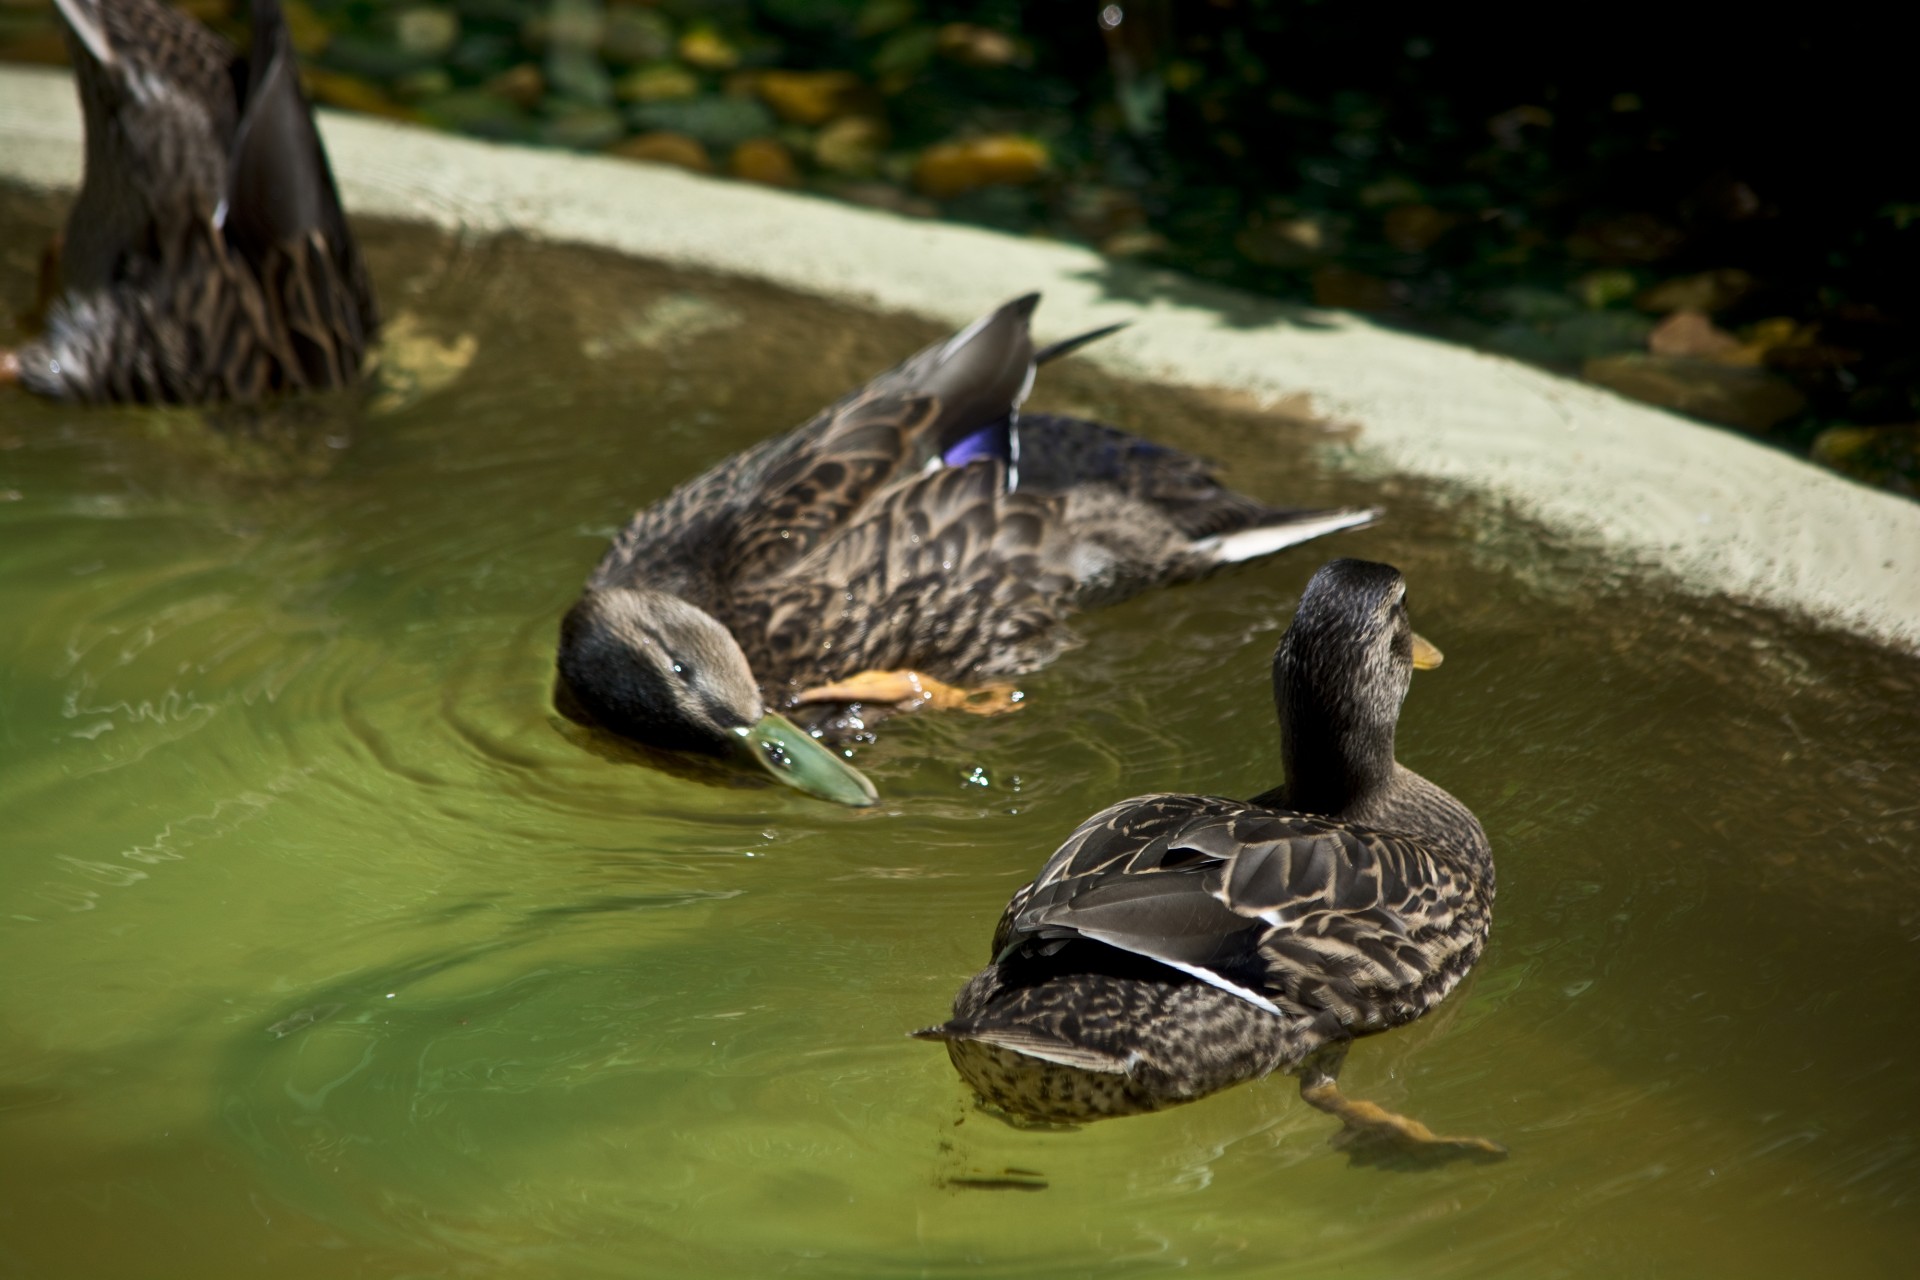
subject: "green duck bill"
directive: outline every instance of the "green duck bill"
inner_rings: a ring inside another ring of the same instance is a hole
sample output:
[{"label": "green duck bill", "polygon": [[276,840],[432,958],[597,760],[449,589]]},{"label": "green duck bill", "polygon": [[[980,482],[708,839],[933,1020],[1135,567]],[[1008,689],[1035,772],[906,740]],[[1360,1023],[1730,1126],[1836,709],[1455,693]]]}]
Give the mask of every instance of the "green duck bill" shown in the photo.
[{"label": "green duck bill", "polygon": [[870,781],[834,752],[780,714],[768,712],[754,724],[731,730],[741,740],[742,748],[758,767],[785,785],[812,796],[849,807],[864,808],[877,804],[877,791]]}]

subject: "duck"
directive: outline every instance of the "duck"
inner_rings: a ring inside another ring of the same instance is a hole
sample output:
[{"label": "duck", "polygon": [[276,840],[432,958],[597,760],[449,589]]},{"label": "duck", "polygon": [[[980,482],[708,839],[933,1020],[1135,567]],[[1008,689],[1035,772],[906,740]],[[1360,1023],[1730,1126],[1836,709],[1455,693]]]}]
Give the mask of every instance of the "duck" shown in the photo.
[{"label": "duck", "polygon": [[1086,819],[1009,902],[994,932],[990,963],[960,988],[948,1021],[909,1034],[946,1045],[952,1064],[984,1103],[1021,1123],[1069,1124],[1162,1110],[1280,1071],[1298,1074],[1302,1099],[1342,1121],[1342,1141],[1423,1158],[1500,1158],[1506,1148],[1482,1137],[1441,1137],[1418,1121],[1340,1092],[1338,1073],[1352,1041],[1409,1023],[1442,1002],[1474,965],[1489,936],[1497,880],[1490,844],[1480,823],[1462,801],[1395,760],[1395,733],[1413,670],[1439,666],[1442,653],[1411,629],[1404,576],[1389,564],[1338,558],[1313,575],[1273,658],[1272,681],[1285,781],[1250,800],[1164,792],[1125,799]]},{"label": "duck", "polygon": [[848,394],[799,427],[731,456],[638,513],[615,537],[560,624],[554,700],[562,715],[651,749],[707,756],[764,773],[808,795],[860,808],[876,802],[875,788],[846,758],[847,742],[868,739],[883,716],[928,705],[997,714],[1023,705],[1008,678],[1037,669],[1070,642],[1063,623],[1077,610],[1208,573],[1377,518],[1371,506],[1311,510],[1270,506],[1219,485],[1208,462],[1098,422],[1021,410],[1039,367],[1115,330],[1111,325],[1037,349],[1030,334],[1038,293],[1015,298]]},{"label": "duck", "polygon": [[153,0],[55,0],[72,52],[87,137],[83,183],[58,247],[53,292],[42,333],[15,350],[0,353],[0,379],[49,397],[78,402],[248,406],[285,392],[332,390],[355,382],[379,323],[373,292],[297,74],[294,52],[278,0],[253,0],[249,51],[245,54],[186,14]]}]

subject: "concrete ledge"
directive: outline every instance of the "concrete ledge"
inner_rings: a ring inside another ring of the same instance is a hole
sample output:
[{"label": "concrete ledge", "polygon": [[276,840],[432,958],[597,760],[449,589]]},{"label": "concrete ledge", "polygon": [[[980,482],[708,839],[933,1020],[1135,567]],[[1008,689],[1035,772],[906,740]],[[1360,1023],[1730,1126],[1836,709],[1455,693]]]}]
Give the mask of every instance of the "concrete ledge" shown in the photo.
[{"label": "concrete ledge", "polygon": [[[350,211],[484,233],[508,230],[732,274],[959,324],[1020,291],[1045,290],[1047,329],[1057,333],[1125,318],[1135,325],[1088,354],[1113,374],[1242,392],[1266,403],[1306,394],[1320,414],[1358,426],[1361,465],[1451,483],[1613,551],[1668,570],[1691,589],[1747,598],[1920,651],[1920,505],[1868,489],[1742,439],[1507,360],[1377,328],[1350,315],[1299,311],[1162,273],[1143,276],[1152,299],[1136,305],[1108,295],[1113,266],[1085,249],[903,218],[646,165],[478,143],[373,120],[323,113],[322,128]],[[82,138],[78,107],[63,73],[0,67],[0,178],[53,189],[78,183]]]}]

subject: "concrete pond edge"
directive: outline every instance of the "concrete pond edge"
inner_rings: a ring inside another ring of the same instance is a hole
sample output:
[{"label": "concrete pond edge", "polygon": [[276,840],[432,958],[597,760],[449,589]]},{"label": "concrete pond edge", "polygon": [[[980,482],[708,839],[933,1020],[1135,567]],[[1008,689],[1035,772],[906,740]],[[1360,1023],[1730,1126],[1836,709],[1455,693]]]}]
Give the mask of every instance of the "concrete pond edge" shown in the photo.
[{"label": "concrete pond edge", "polygon": [[[1260,404],[1309,402],[1316,414],[1355,429],[1346,464],[1443,483],[1636,562],[1660,567],[1688,590],[1754,601],[1898,647],[1920,652],[1920,505],[1868,488],[1742,438],[1507,359],[1382,328],[1350,314],[1303,309],[1148,269],[1118,265],[1084,248],[895,215],[634,162],[484,143],[379,120],[321,112],[321,126],[349,211],[483,235],[503,232],[604,248],[672,265],[718,272],[957,325],[1020,292],[1043,291],[1042,335],[1060,335],[1123,319],[1133,324],[1086,355],[1113,375],[1238,394]],[[80,179],[83,130],[70,79],[63,71],[0,67],[0,179],[47,189],[71,189]]]}]

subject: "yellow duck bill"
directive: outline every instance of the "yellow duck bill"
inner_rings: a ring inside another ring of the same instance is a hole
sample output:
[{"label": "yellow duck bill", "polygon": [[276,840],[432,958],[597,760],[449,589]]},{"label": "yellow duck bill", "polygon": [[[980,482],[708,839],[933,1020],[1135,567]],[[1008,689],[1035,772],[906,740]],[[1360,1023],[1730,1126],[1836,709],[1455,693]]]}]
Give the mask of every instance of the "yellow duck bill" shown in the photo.
[{"label": "yellow duck bill", "polygon": [[754,724],[733,729],[756,765],[781,783],[809,795],[851,807],[868,807],[877,803],[877,792],[871,782],[843,759],[783,716],[769,712]]}]

